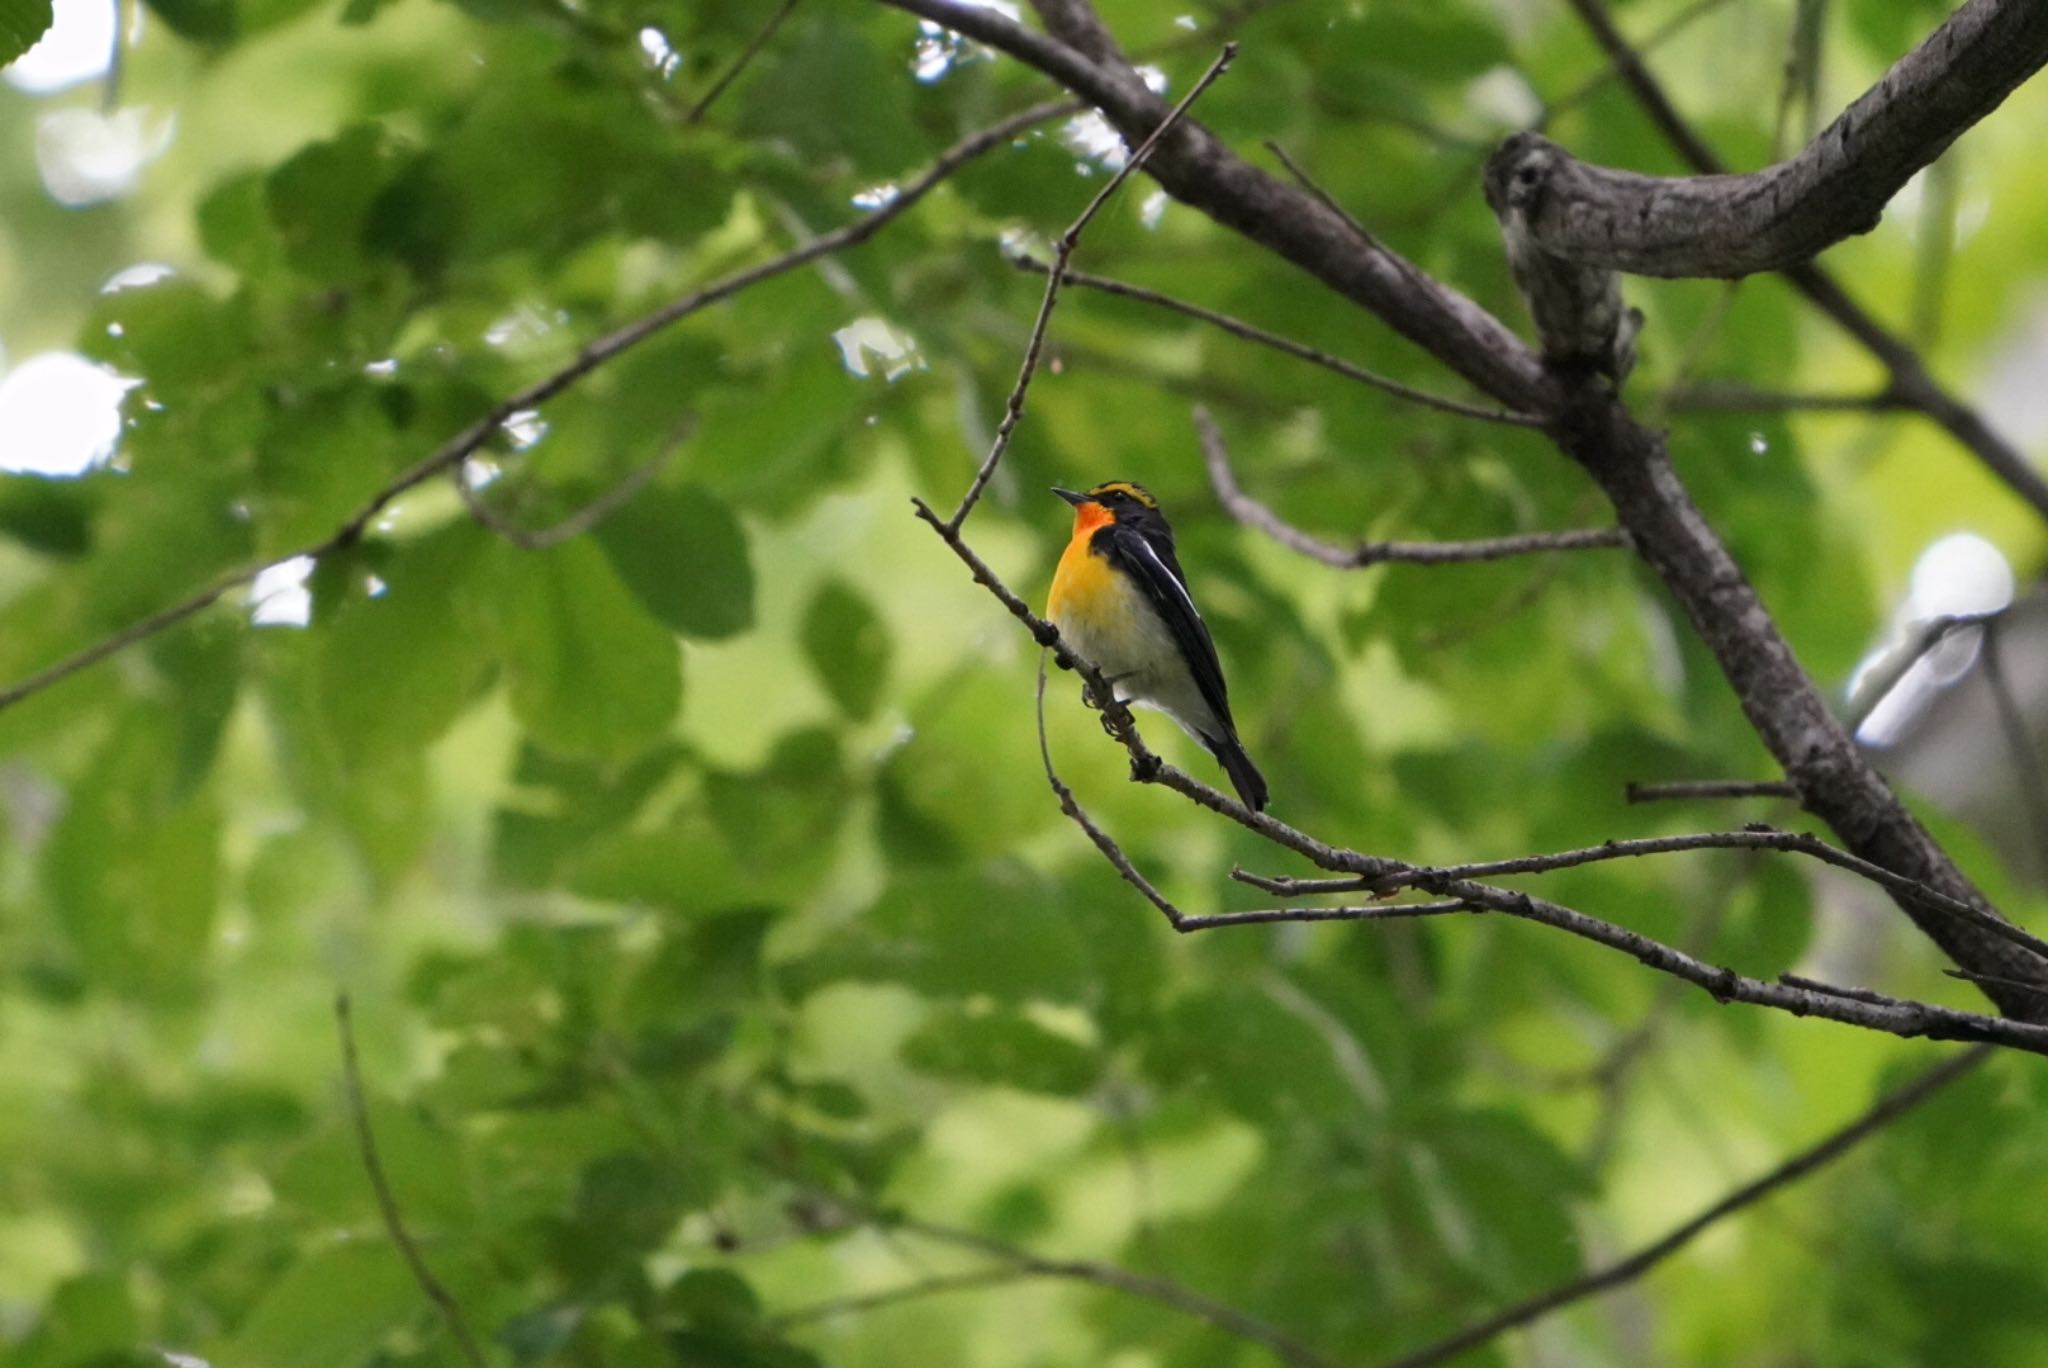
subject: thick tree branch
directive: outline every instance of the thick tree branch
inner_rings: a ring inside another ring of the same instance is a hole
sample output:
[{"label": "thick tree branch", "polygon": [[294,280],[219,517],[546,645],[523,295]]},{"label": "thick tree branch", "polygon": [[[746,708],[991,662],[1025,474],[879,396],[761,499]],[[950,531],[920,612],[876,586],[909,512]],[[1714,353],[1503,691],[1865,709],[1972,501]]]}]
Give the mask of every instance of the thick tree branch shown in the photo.
[{"label": "thick tree branch", "polygon": [[[1927,371],[1915,350],[1876,321],[1820,266],[1808,260],[1786,269],[1784,278],[1865,347],[1890,372],[1886,392],[1943,428],[2043,517],[2048,519],[2048,484],[2019,451],[1993,431],[1974,410],[1944,389]],[[1616,66],[1648,117],[1695,172],[1708,176],[1726,173],[1725,164],[1681,116],[1665,91],[1614,25],[1601,0],[1569,0],[1574,9]]]},{"label": "thick tree branch", "polygon": [[1529,228],[1545,251],[1575,263],[1652,276],[1731,278],[1800,264],[1844,237],[1869,230],[1902,185],[2048,60],[2048,9],[2035,0],[1970,0],[1791,160],[1752,174],[1663,178],[1583,164],[1538,135],[1522,135],[1503,146],[1501,175],[1530,186],[1525,212]]},{"label": "thick tree branch", "polygon": [[1437,565],[1491,561],[1522,555],[1625,547],[1628,539],[1619,529],[1578,529],[1446,542],[1426,541],[1379,541],[1340,545],[1323,540],[1290,525],[1241,489],[1231,469],[1228,451],[1220,430],[1204,407],[1195,407],[1194,420],[1213,489],[1226,512],[1239,523],[1253,528],[1293,551],[1336,568],[1354,569],[1389,562]]},{"label": "thick tree branch", "polygon": [[1608,1266],[1551,1289],[1457,1331],[1425,1347],[1384,1362],[1379,1368],[1431,1368],[1573,1303],[1629,1283],[1678,1252],[1710,1228],[1827,1165],[1987,1060],[1989,1049],[1980,1047],[1962,1052],[1888,1093],[1861,1115],[1767,1173],[1725,1195],[1656,1240]]},{"label": "thick tree branch", "polygon": [[320,541],[226,573],[184,599],[134,623],[0,691],[1,711],[201,612],[233,590],[249,584],[271,564],[296,557],[319,558],[354,544],[374,519],[403,494],[453,468],[485,446],[514,414],[533,408],[563,392],[606,363],[686,317],[760,283],[867,240],[969,162],[1038,124],[1074,111],[1069,101],[1038,104],[966,137],[940,155],[927,170],[904,182],[895,198],[862,217],[774,259],[734,273],[586,344],[570,363],[503,400],[453,438],[375,491],[336,531]]},{"label": "thick tree branch", "polygon": [[[1360,242],[1343,221],[1309,194],[1239,159],[1195,120],[1186,120],[1161,142],[1147,169],[1169,194],[1272,251],[1366,308],[1510,410],[1544,414],[1556,406],[1555,387],[1530,349],[1491,314],[1460,293],[1438,283],[1393,251]],[[1130,144],[1138,144],[1166,117],[1169,108],[1127,64],[1095,61],[1083,51],[967,0],[881,0],[892,6],[996,48],[1045,73],[1102,111]],[[1084,8],[1063,2],[1056,12],[1071,17]]]}]

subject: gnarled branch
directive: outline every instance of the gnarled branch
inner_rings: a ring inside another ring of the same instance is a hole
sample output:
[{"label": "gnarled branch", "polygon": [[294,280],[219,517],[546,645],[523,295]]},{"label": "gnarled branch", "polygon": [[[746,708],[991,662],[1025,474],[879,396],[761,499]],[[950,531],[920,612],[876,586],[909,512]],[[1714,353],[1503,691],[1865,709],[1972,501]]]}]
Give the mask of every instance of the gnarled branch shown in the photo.
[{"label": "gnarled branch", "polygon": [[1844,237],[1870,230],[1899,188],[2048,60],[2048,8],[2033,0],[1970,0],[1791,160],[1751,174],[1664,178],[1583,163],[1539,135],[1523,134],[1503,145],[1488,173],[1525,186],[1523,212],[1530,232],[1545,251],[1572,263],[1652,276],[1734,278],[1802,263]]}]

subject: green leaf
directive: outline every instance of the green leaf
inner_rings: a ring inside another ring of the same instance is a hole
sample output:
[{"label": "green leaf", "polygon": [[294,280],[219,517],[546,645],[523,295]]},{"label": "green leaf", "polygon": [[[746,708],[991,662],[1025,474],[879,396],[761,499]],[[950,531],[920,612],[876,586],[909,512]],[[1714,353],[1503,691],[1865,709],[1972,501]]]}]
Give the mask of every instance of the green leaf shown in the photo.
[{"label": "green leaf", "polygon": [[73,557],[86,553],[92,546],[92,515],[98,502],[96,487],[90,480],[54,479],[31,475],[0,475],[0,532],[29,548],[52,556]]},{"label": "green leaf", "polygon": [[624,760],[658,740],[672,724],[682,696],[681,655],[675,639],[640,608],[596,548],[580,540],[537,554],[506,545],[498,549],[497,605],[514,710],[535,741],[556,751],[608,760]]},{"label": "green leaf", "polygon": [[410,756],[439,736],[476,695],[491,664],[470,590],[485,534],[460,521],[398,549],[378,577],[384,587],[374,593],[360,582],[356,594],[338,607],[329,626],[317,628],[319,647],[318,698],[330,733],[347,762],[377,762]]},{"label": "green leaf", "polygon": [[364,264],[365,233],[373,203],[400,166],[396,151],[379,126],[361,123],[326,141],[310,144],[272,172],[265,185],[267,205],[290,262],[297,270],[315,279],[336,280],[354,275]]},{"label": "green leaf", "polygon": [[802,645],[815,675],[842,711],[857,720],[872,716],[888,681],[892,644],[886,625],[866,599],[842,580],[832,579],[823,584],[804,613]]},{"label": "green leaf", "polygon": [[1095,1083],[1100,1064],[1088,1048],[1066,1036],[1048,1030],[1020,1013],[999,1010],[972,1013],[956,1009],[939,1011],[904,1043],[901,1054],[906,1063],[926,1074],[972,1082],[1003,1085],[1026,1091],[1066,1096],[1082,1095]]},{"label": "green leaf", "polygon": [[45,879],[65,932],[93,981],[128,994],[174,994],[200,981],[219,899],[220,814],[210,795],[181,793],[174,779],[178,743],[173,716],[145,707],[120,718],[92,764],[69,794],[68,806],[52,830],[43,857]]},{"label": "green leaf", "polygon": [[900,58],[884,58],[856,27],[834,12],[819,10],[806,13],[799,33],[770,62],[757,65],[743,99],[742,129],[752,137],[785,139],[809,162],[844,160],[863,172],[883,175],[912,167],[924,149],[913,120]]},{"label": "green leaf", "polygon": [[0,0],[0,65],[5,65],[29,50],[51,26],[54,17],[51,0]]},{"label": "green leaf", "polygon": [[747,630],[754,623],[754,577],[744,530],[729,506],[708,491],[690,485],[679,490],[647,489],[603,521],[595,535],[614,569],[652,614],[678,634],[705,639],[723,639]]},{"label": "green leaf", "polygon": [[395,1247],[379,1233],[332,1244],[300,1258],[268,1287],[213,1362],[220,1368],[329,1368],[366,1362],[390,1332],[424,1319],[429,1311],[417,1284]]}]

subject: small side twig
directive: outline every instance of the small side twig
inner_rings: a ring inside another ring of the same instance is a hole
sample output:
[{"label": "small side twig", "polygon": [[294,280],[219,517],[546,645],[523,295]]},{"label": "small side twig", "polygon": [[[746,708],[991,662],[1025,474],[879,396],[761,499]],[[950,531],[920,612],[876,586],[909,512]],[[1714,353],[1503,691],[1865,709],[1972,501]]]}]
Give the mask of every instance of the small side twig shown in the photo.
[{"label": "small side twig", "polygon": [[1629,782],[1624,787],[1625,800],[1631,804],[1673,800],[1704,799],[1733,799],[1755,797],[1794,799],[1799,795],[1793,785],[1783,780],[1744,781],[1740,780],[1690,780],[1657,782]]},{"label": "small side twig", "polygon": [[990,448],[955,511],[944,526],[956,534],[991,480],[1022,416],[1028,391],[1038,367],[1052,313],[1056,305],[1063,277],[1085,229],[1109,198],[1145,163],[1161,140],[1183,117],[1201,95],[1229,66],[1238,51],[1236,42],[1227,42],[1211,65],[1095,195],[1054,244],[1054,259],[1018,374]]},{"label": "small side twig", "polygon": [[615,485],[552,526],[539,529],[523,528],[492,506],[469,478],[466,466],[459,464],[450,471],[452,480],[467,510],[480,524],[524,550],[535,553],[548,550],[591,531],[645,488],[686,442],[694,423],[687,420],[656,455],[632,470]]},{"label": "small side twig", "polygon": [[1302,189],[1343,222],[1362,244],[1376,250],[1381,248],[1379,241],[1360,221],[1347,210],[1298,163],[1293,158],[1279,142],[1268,139],[1262,144],[1281,164]]},{"label": "small side twig", "polygon": [[451,1291],[429,1270],[402,1217],[379,1154],[363,1090],[349,996],[341,992],[334,1001],[342,1055],[345,1093],[357,1138],[360,1155],[388,1235],[406,1263],[416,1283],[447,1324],[465,1361],[475,1368],[487,1368],[486,1359]]},{"label": "small side twig", "polygon": [[801,0],[784,0],[736,58],[716,79],[685,115],[684,123],[691,126],[700,123],[710,108],[767,44]]},{"label": "small side twig", "polygon": [[1044,654],[1042,650],[1038,667],[1036,694],[1036,718],[1038,741],[1045,776],[1064,814],[1077,824],[1123,879],[1135,888],[1164,915],[1175,930],[1184,930],[1189,919],[1138,870],[1121,848],[1084,810],[1071,790],[1057,774],[1051,756],[1045,718],[1045,698],[1047,679]]},{"label": "small side twig", "polygon": [[907,1301],[955,1291],[972,1290],[1011,1283],[1033,1276],[1033,1270],[1013,1266],[982,1269],[953,1274],[932,1275],[914,1282],[874,1292],[827,1299],[768,1317],[765,1324],[779,1330],[785,1330],[843,1315],[857,1315]]},{"label": "small side twig", "polygon": [[1184,1314],[1245,1341],[1261,1345],[1292,1368],[1337,1368],[1335,1362],[1266,1322],[1173,1281],[1092,1260],[1048,1258],[971,1231],[919,1219],[882,1214],[876,1217],[881,1224],[931,1240],[967,1249],[999,1261],[1024,1275],[1074,1280],[1133,1295]]},{"label": "small side twig", "polygon": [[1627,535],[1618,528],[1536,532],[1499,537],[1453,541],[1396,541],[1360,542],[1346,547],[1322,540],[1286,522],[1241,489],[1231,468],[1227,446],[1216,423],[1206,409],[1198,405],[1192,412],[1210,480],[1219,502],[1235,521],[1263,533],[1288,549],[1333,567],[1351,569],[1391,562],[1433,565],[1484,562],[1522,555],[1626,547]]},{"label": "small side twig", "polygon": [[[1154,290],[1109,277],[1068,269],[1062,275],[1064,283],[1160,307],[1214,326],[1231,335],[1279,351],[1395,397],[1448,414],[1510,426],[1541,427],[1544,420],[1537,417],[1458,401],[1385,377],[1330,354],[1223,313]],[[1039,274],[1050,274],[1050,266],[1033,258],[1021,255],[1010,258],[1016,268]]]},{"label": "small side twig", "polygon": [[1733,1190],[1654,1241],[1613,1264],[1553,1288],[1466,1327],[1431,1344],[1381,1364],[1378,1368],[1432,1368],[1514,1329],[1527,1325],[1565,1306],[1631,1282],[1676,1253],[1714,1225],[1829,1164],[1989,1058],[1990,1046],[1979,1046],[1960,1053],[1883,1096],[1864,1113],[1756,1179]]},{"label": "small side twig", "polygon": [[1666,412],[1849,412],[1882,413],[1899,411],[1913,407],[1901,394],[1890,386],[1869,393],[1802,393],[1766,391],[1731,384],[1703,384],[1669,389],[1659,399]]},{"label": "small side twig", "polygon": [[2007,751],[2034,836],[2033,858],[2037,872],[2048,878],[2048,779],[2043,776],[2034,743],[2007,676],[2001,638],[2003,618],[1994,618],[1983,627],[1982,663]]}]

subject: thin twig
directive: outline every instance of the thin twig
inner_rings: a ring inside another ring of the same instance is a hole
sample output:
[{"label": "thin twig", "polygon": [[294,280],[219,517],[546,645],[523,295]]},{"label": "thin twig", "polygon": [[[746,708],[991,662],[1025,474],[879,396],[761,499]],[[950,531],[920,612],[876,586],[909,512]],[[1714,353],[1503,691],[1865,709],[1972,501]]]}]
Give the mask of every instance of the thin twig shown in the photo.
[{"label": "thin twig", "polygon": [[1095,823],[1081,806],[1072,791],[1057,774],[1051,757],[1045,719],[1045,699],[1047,676],[1045,653],[1041,651],[1037,677],[1036,700],[1036,719],[1038,740],[1045,777],[1059,803],[1062,812],[1077,824],[1123,879],[1135,888],[1164,915],[1175,930],[1183,930],[1188,918],[1140,872],[1123,852],[1117,842]]},{"label": "thin twig", "polygon": [[1234,520],[1263,533],[1293,551],[1336,568],[1359,568],[1389,562],[1437,565],[1491,561],[1520,555],[1626,547],[1627,537],[1620,529],[1583,529],[1530,533],[1492,538],[1442,542],[1426,541],[1380,541],[1342,546],[1319,539],[1283,521],[1267,507],[1244,492],[1231,470],[1227,444],[1208,410],[1198,405],[1192,413],[1209,476],[1219,501]]},{"label": "thin twig", "polygon": [[1185,917],[1176,929],[1190,932],[1229,926],[1330,921],[1366,921],[1411,919],[1461,913],[1483,913],[1485,908],[1460,899],[1447,899],[1417,903],[1394,903],[1359,906],[1263,909]]},{"label": "thin twig", "polygon": [[[1555,100],[1548,103],[1536,126],[1540,131],[1555,123],[1557,116],[1578,106],[1621,73],[1621,64],[1610,54],[1600,68]],[[1697,0],[1657,27],[1634,48],[1636,54],[1645,58],[1675,37],[1694,21],[1728,2],[1728,0]]]},{"label": "thin twig", "polygon": [[1550,872],[1599,862],[1702,849],[1764,849],[1800,854],[1849,872],[1914,900],[1989,930],[2041,957],[2048,969],[2048,942],[2013,924],[1907,876],[1901,875],[1833,846],[1808,833],[1785,832],[1757,825],[1740,831],[1703,833],[1609,841],[1598,846],[1498,860],[1414,870],[1388,876],[1371,885],[1377,892],[1400,886],[1430,887],[1426,880],[1484,878]]},{"label": "thin twig", "polygon": [[1779,780],[1690,780],[1647,783],[1629,782],[1624,787],[1625,801],[1632,804],[1669,800],[1763,798],[1797,799],[1797,790],[1790,782]]},{"label": "thin twig", "polygon": [[707,90],[685,115],[684,124],[694,125],[700,122],[713,104],[761,51],[801,0],[783,0],[783,2],[730,65],[718,76]]},{"label": "thin twig", "polygon": [[1779,412],[1791,411],[1826,412],[1894,412],[1912,407],[1902,396],[1890,387],[1867,393],[1807,393],[1766,391],[1733,384],[1712,383],[1670,388],[1660,396],[1660,405],[1668,412]]},{"label": "thin twig", "polygon": [[1015,1282],[1035,1275],[1035,1270],[1012,1266],[930,1276],[911,1283],[870,1293],[828,1299],[767,1317],[764,1323],[773,1328],[783,1330],[842,1315],[857,1315],[906,1301],[956,1291],[978,1289]]},{"label": "thin twig", "polygon": [[334,1002],[341,1047],[346,1096],[358,1142],[361,1158],[388,1234],[424,1295],[437,1309],[455,1339],[463,1358],[475,1368],[486,1368],[486,1360],[454,1296],[430,1270],[405,1225],[380,1158],[364,1095],[348,994],[340,992]]},{"label": "thin twig", "polygon": [[2036,748],[2006,676],[2001,642],[2003,619],[1993,619],[1983,629],[1982,661],[2005,746],[2034,835],[2033,855],[2037,872],[2048,879],[2048,779],[2044,779]]},{"label": "thin twig", "polygon": [[1538,1295],[1414,1351],[1383,1363],[1379,1368],[1431,1368],[1570,1304],[1631,1282],[1685,1247],[1707,1229],[1822,1168],[1984,1062],[1991,1055],[1988,1046],[1965,1050],[1882,1097],[1861,1115],[1767,1173],[1725,1195],[1656,1240],[1613,1264]]},{"label": "thin twig", "polygon": [[741,270],[586,344],[573,361],[503,400],[452,439],[375,491],[334,533],[317,542],[226,573],[179,602],[150,615],[0,691],[0,712],[204,610],[229,592],[251,582],[271,564],[300,556],[318,558],[355,543],[374,519],[396,499],[477,452],[515,414],[555,397],[610,360],[695,312],[826,255],[862,243],[974,158],[1003,145],[1031,126],[1073,112],[1075,103],[1065,100],[1036,105],[965,138],[946,151],[924,172],[904,184],[896,197],[857,220],[767,262]]},{"label": "thin twig", "polygon": [[2001,975],[1983,974],[1965,970],[1949,968],[1942,971],[1946,976],[1975,984],[1989,984],[2017,989],[2043,997],[2048,997],[2048,985],[2033,983]]},{"label": "thin twig", "polygon": [[1045,291],[1012,389],[988,453],[946,526],[956,534],[990,481],[1023,414],[1026,398],[1043,352],[1046,335],[1064,275],[1083,232],[1108,199],[1143,165],[1164,136],[1182,119],[1193,104],[1229,66],[1238,51],[1236,42],[1227,42],[1211,65],[1102,187],[1054,243],[1054,260],[1047,274]]},{"label": "thin twig", "polygon": [[1787,971],[1778,975],[1778,981],[1784,986],[1820,993],[1850,1001],[1875,1005],[1885,1005],[1898,1001],[1888,995],[1859,986],[1830,983]]},{"label": "thin twig", "polygon": [[[1330,354],[1211,309],[1120,280],[1069,269],[1061,276],[1065,283],[1161,307],[1210,324],[1240,339],[1272,348],[1398,398],[1453,415],[1512,426],[1541,427],[1543,420],[1534,416],[1461,402],[1385,377]],[[1010,258],[1016,268],[1047,275],[1051,267],[1026,255]]]},{"label": "thin twig", "polygon": [[1297,1368],[1336,1368],[1335,1362],[1264,1321],[1172,1281],[1096,1261],[1050,1259],[975,1232],[913,1218],[883,1214],[876,1218],[885,1225],[929,1239],[973,1251],[1000,1261],[1025,1274],[1075,1280],[1126,1293],[1182,1313],[1243,1340],[1264,1346],[1282,1361]]},{"label": "thin twig", "polygon": [[1343,222],[1362,244],[1374,250],[1380,250],[1382,245],[1375,236],[1306,171],[1276,140],[1264,140],[1263,145],[1282,165],[1299,186]]},{"label": "thin twig", "polygon": [[694,423],[687,419],[660,452],[628,473],[618,483],[554,525],[540,529],[525,529],[491,506],[481,491],[469,479],[466,464],[459,464],[451,470],[451,478],[468,511],[480,523],[522,549],[532,552],[543,552],[589,532],[638,494],[673,458],[687,440]]}]

